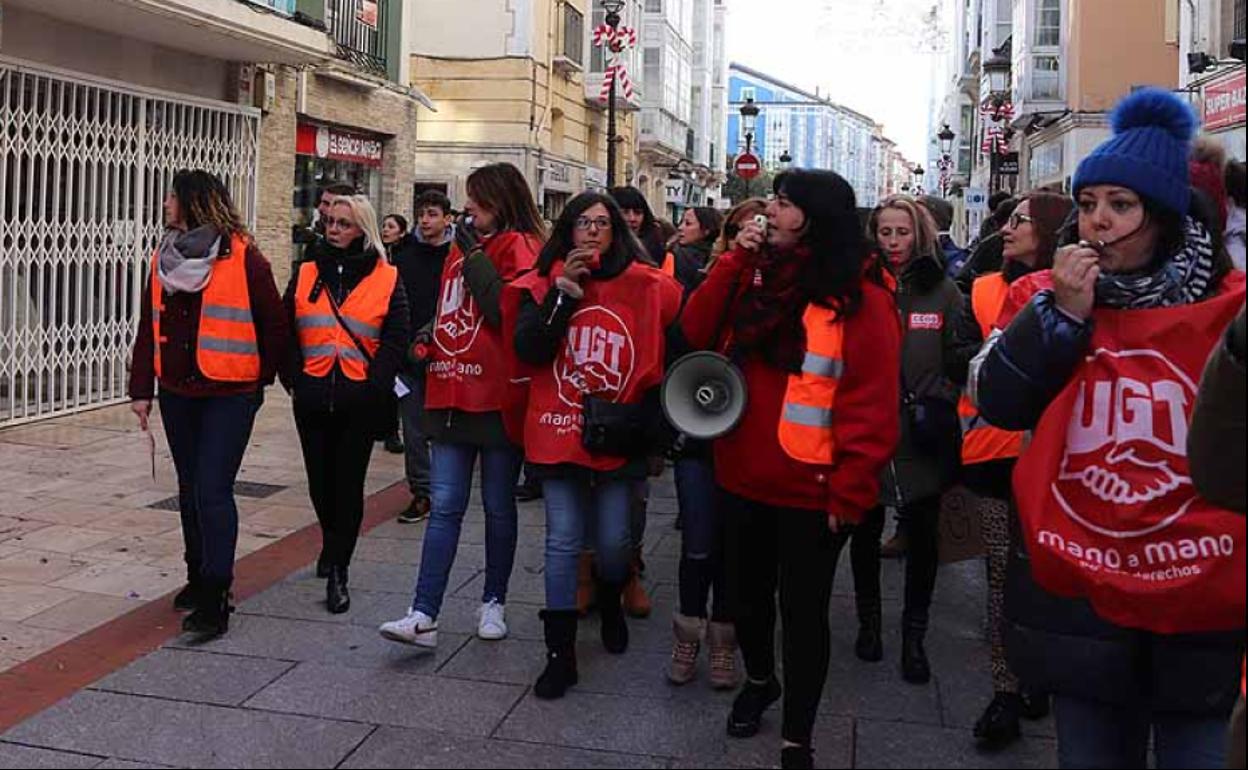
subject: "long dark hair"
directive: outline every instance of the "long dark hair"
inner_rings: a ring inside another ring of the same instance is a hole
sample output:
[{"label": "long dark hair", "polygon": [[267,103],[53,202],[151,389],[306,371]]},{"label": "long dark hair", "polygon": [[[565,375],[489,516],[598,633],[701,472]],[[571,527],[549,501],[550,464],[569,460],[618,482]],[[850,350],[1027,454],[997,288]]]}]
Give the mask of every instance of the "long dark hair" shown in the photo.
[{"label": "long dark hair", "polygon": [[704,234],[701,243],[711,247],[719,237],[723,228],[724,218],[719,210],[709,207],[696,207],[692,210]]},{"label": "long dark hair", "polygon": [[853,315],[861,305],[862,293],[861,283],[869,248],[860,224],[854,190],[845,179],[833,172],[824,170],[795,169],[778,174],[773,185],[774,194],[785,196],[805,213],[807,224],[800,242],[811,250],[811,258],[806,262],[801,281],[807,300],[836,310],[841,319]]},{"label": "long dark hair", "polygon": [[246,234],[246,229],[227,189],[220,178],[206,171],[184,169],[175,173],[171,186],[177,198],[181,214],[188,230],[207,225],[214,226],[222,235]]},{"label": "long dark hair", "polygon": [[543,221],[528,185],[520,171],[514,165],[507,163],[488,164],[473,171],[466,180],[467,193],[476,203],[489,210],[496,219],[498,232],[509,230],[531,235],[541,239],[546,235]]},{"label": "long dark hair", "polygon": [[537,264],[539,275],[549,276],[553,265],[558,260],[564,259],[574,247],[573,232],[578,218],[596,204],[602,204],[608,211],[612,225],[612,242],[607,252],[602,255],[602,265],[596,273],[606,276],[614,276],[621,272],[631,263],[638,260],[648,262],[645,248],[633,233],[625,221],[620,207],[611,196],[591,190],[576,196],[565,207],[553,227],[551,235],[540,253]]},{"label": "long dark hair", "polygon": [[609,189],[609,193],[622,210],[634,210],[642,213],[643,221],[638,236],[648,255],[648,261],[657,266],[661,265],[666,256],[666,241],[661,228],[644,194],[634,186],[620,186]]}]

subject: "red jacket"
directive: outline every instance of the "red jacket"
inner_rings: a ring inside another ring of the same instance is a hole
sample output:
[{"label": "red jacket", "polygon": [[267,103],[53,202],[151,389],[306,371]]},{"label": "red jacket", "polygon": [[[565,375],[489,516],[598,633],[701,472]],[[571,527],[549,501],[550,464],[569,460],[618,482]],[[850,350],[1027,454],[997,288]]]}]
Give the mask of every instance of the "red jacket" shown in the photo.
[{"label": "red jacket", "polygon": [[[165,340],[161,350],[163,375],[160,382],[161,388],[183,396],[200,397],[234,395],[252,392],[273,382],[282,359],[286,354],[291,335],[282,299],[276,287],[269,263],[253,242],[244,255],[223,254],[220,258],[244,258],[251,307],[256,326],[261,359],[261,376],[255,383],[228,383],[209,380],[198,369],[195,351],[203,292],[165,295],[165,310],[162,316],[162,330]],[[128,393],[132,400],[149,400],[155,397],[155,385],[151,293],[145,280],[141,293],[141,313],[132,357]],[[223,248],[228,249],[228,241],[223,238]]]},{"label": "red jacket", "polygon": [[[742,363],[748,390],[748,408],[738,428],[713,443],[717,483],[732,494],[769,505],[823,511],[846,522],[861,522],[864,512],[877,505],[880,472],[892,456],[899,438],[900,362],[902,336],[894,299],[887,290],[864,280],[862,306],[846,323],[843,354],[846,369],[837,391],[833,429],[836,435],[836,459],[831,466],[814,465],[792,459],[780,446],[778,435],[780,414],[790,375],[754,356]],[[734,252],[722,256],[700,288],[690,297],[681,320],[685,336],[695,349],[711,348],[734,286],[746,287],[746,281],[737,280],[745,269],[747,257]]]}]

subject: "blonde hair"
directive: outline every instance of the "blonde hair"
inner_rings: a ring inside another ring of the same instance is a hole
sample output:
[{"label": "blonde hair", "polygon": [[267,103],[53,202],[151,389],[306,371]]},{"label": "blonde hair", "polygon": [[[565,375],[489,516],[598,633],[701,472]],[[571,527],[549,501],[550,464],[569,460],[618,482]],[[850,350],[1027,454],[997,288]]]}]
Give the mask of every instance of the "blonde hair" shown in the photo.
[{"label": "blonde hair", "polygon": [[915,233],[914,253],[910,257],[938,257],[941,253],[937,226],[930,212],[916,199],[908,195],[892,195],[880,203],[869,216],[867,238],[879,249],[877,232],[880,215],[887,209],[899,210],[908,214],[913,225]]},{"label": "blonde hair", "polygon": [[378,217],[375,209],[368,198],[362,195],[348,195],[336,197],[331,206],[345,206],[350,209],[352,221],[363,231],[365,251],[372,250],[376,252],[381,259],[386,260],[387,256],[381,236]]},{"label": "blonde hair", "polygon": [[1207,135],[1201,135],[1194,140],[1191,149],[1191,158],[1194,162],[1213,164],[1220,172],[1227,164],[1227,153],[1225,147],[1214,138]]}]

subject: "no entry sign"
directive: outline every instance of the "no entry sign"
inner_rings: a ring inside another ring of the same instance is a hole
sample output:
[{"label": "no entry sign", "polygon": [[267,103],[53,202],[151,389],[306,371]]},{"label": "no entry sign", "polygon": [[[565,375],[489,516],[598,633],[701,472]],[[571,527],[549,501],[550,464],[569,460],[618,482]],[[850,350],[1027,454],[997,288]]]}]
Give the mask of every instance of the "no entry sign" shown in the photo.
[{"label": "no entry sign", "polygon": [[750,153],[746,153],[739,156],[736,160],[734,166],[735,171],[738,176],[743,179],[748,180],[758,177],[761,172],[762,166],[758,157]]}]

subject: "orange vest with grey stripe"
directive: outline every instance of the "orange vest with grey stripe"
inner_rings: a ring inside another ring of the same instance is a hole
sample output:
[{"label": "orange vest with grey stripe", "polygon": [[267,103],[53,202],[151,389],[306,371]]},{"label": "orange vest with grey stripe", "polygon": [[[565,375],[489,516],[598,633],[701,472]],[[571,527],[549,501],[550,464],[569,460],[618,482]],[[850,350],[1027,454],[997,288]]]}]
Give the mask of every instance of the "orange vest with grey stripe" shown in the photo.
[{"label": "orange vest with grey stripe", "polygon": [[[362,381],[367,378],[368,362],[338,321],[330,304],[326,289],[319,292],[315,302],[308,299],[319,275],[315,262],[306,262],[300,268],[295,297],[295,315],[298,338],[304,361],[304,372],[313,377],[326,377],[337,363],[349,380]],[[397,268],[378,258],[373,270],[359,282],[339,308],[343,320],[361,342],[370,357],[375,356],[380,346],[382,328],[398,277]]]},{"label": "orange vest with grey stripe", "polygon": [[804,313],[803,320],[808,342],[801,373],[790,375],[781,413],[779,428],[779,443],[786,453],[795,460],[815,464],[829,465],[833,463],[836,446],[832,427],[837,390],[844,371],[843,351],[844,325],[834,310],[811,304]]},{"label": "orange vest with grey stripe", "polygon": [[[958,408],[963,434],[962,461],[964,465],[974,465],[993,461],[1018,458],[1022,454],[1024,433],[1006,431],[992,426],[983,421],[969,397],[964,393],[959,403]],[[1009,285],[1001,272],[984,275],[976,279],[972,288],[972,311],[986,341],[994,328],[1007,298]]]},{"label": "orange vest with grey stripe", "polygon": [[[196,345],[196,362],[201,373],[210,380],[222,382],[252,382],[260,379],[261,365],[256,330],[252,314],[245,266],[248,241],[244,236],[236,234],[231,237],[229,256],[214,261],[209,282],[202,291],[201,308]],[[159,250],[153,256],[150,284],[154,346],[154,369],[158,379],[162,372],[161,344],[167,340],[161,335],[161,319],[164,308],[164,293],[158,275]]]}]

